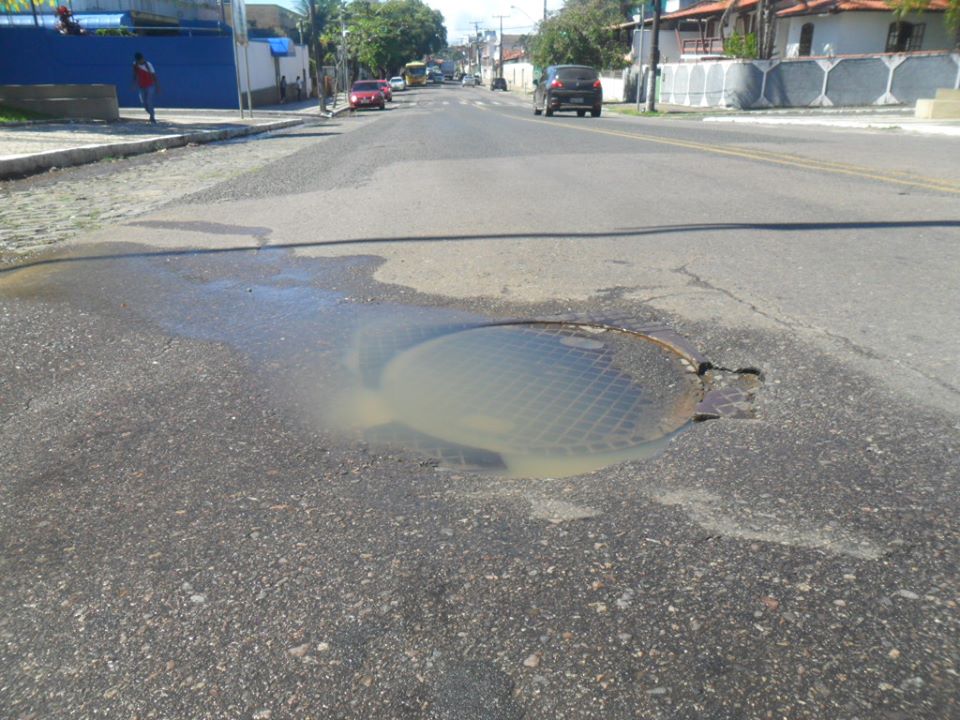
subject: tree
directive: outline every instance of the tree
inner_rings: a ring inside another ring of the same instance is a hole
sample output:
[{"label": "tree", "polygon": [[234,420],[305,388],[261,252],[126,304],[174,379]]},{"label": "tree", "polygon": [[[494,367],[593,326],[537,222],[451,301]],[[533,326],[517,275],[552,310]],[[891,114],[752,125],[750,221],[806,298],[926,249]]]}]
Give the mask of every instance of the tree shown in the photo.
[{"label": "tree", "polygon": [[581,64],[601,68],[618,69],[627,65],[623,49],[612,28],[623,20],[621,3],[616,0],[569,0],[560,12],[539,23],[539,34],[531,40],[531,54],[534,64],[541,66],[557,64]]},{"label": "tree", "polygon": [[960,0],[948,0],[947,7],[945,11],[944,21],[947,28],[954,36],[955,47],[960,50]]},{"label": "tree", "polygon": [[432,9],[420,0],[387,0],[383,2],[372,2],[368,0],[354,0],[346,8],[347,43],[350,56],[357,63],[376,75],[385,77],[395,73],[408,62],[436,52],[446,46],[446,33],[441,12]]},{"label": "tree", "polygon": [[725,39],[723,33],[729,22],[729,18],[740,9],[740,0],[731,0],[725,9],[718,24],[723,42],[725,53],[733,57],[768,59],[773,55],[776,30],[776,17],[777,2],[765,0],[759,0],[755,10],[756,20],[755,25],[757,32],[740,36],[735,35]]},{"label": "tree", "polygon": [[56,0],[34,0],[31,4],[31,0],[0,0],[0,14],[15,14],[36,12],[37,14],[41,13],[44,7],[56,8],[58,4]]},{"label": "tree", "polygon": [[[890,8],[897,23],[897,33],[901,33],[901,25],[906,17],[911,14],[925,12],[930,4],[930,0],[887,0],[887,4]],[[960,0],[948,0],[944,14],[944,23],[948,33],[953,34],[955,47],[960,49]]]}]

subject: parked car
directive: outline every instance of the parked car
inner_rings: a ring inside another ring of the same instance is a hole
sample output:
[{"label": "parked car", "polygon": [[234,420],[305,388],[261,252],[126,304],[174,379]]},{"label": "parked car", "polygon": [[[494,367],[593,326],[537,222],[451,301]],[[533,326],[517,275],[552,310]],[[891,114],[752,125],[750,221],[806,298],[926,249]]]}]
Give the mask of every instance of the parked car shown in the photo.
[{"label": "parked car", "polygon": [[376,80],[380,85],[382,91],[387,102],[392,102],[393,98],[392,88],[389,81],[385,79]]},{"label": "parked car", "polygon": [[465,87],[468,86],[477,86],[477,80],[475,76],[471,75],[463,75],[461,79],[461,85]]},{"label": "parked car", "polygon": [[508,88],[506,80],[503,77],[493,78],[490,88],[491,91],[500,90],[507,91]]},{"label": "parked car", "polygon": [[404,91],[406,88],[406,82],[402,76],[395,76],[390,78],[389,82],[392,90],[395,91]]},{"label": "parked car", "polygon": [[349,100],[349,105],[351,110],[356,110],[362,108],[371,108],[376,107],[381,110],[385,110],[385,97],[381,88],[380,82],[376,80],[364,80],[355,82],[351,88]]},{"label": "parked car", "polygon": [[536,115],[544,114],[550,117],[557,110],[575,110],[578,116],[583,117],[589,111],[594,118],[600,116],[602,107],[602,87],[598,72],[593,67],[578,65],[557,65],[547,67],[539,79],[534,81],[533,110]]}]

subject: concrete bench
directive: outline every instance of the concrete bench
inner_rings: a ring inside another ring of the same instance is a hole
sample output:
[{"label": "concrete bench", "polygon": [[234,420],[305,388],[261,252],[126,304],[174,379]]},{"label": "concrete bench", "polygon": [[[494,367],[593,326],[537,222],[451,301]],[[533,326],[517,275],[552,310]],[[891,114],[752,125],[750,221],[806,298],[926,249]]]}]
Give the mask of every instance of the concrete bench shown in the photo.
[{"label": "concrete bench", "polygon": [[0,85],[0,104],[11,108],[48,115],[55,118],[94,119],[112,121],[120,119],[115,85],[108,84],[38,84],[36,85]]}]

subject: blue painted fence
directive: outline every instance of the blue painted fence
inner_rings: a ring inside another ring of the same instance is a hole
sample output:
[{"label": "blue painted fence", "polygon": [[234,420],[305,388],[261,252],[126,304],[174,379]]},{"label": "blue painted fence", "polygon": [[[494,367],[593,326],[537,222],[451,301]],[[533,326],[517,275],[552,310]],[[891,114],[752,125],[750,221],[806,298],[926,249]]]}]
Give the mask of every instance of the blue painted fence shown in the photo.
[{"label": "blue painted fence", "polygon": [[119,106],[130,107],[139,105],[138,95],[132,84],[132,68],[134,52],[141,52],[154,66],[159,77],[160,93],[157,98],[157,107],[237,108],[237,93],[231,35],[157,36],[130,37],[68,36],[43,28],[0,28],[0,84],[103,83],[116,85]]}]

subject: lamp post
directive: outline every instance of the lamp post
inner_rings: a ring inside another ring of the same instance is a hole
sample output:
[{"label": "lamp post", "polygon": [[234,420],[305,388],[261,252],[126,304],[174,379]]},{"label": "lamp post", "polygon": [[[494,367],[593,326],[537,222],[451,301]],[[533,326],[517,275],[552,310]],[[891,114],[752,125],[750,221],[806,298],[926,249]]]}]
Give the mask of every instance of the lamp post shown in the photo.
[{"label": "lamp post", "polygon": [[516,10],[520,12],[526,16],[533,23],[535,28],[536,22],[527,12],[520,8],[512,4],[510,7],[511,10]]}]

